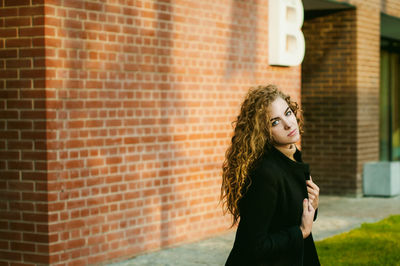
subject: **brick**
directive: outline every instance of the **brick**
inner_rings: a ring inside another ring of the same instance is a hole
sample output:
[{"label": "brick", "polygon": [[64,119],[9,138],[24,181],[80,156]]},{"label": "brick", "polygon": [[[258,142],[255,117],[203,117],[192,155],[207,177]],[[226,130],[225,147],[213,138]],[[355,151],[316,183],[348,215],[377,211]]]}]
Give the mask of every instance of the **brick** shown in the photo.
[{"label": "brick", "polygon": [[[15,180],[19,179],[19,172],[17,171],[2,171],[2,178],[6,180]],[[1,156],[1,152],[0,154]]]},{"label": "brick", "polygon": [[[42,223],[47,222],[48,216],[47,214],[35,213],[23,213],[23,219],[29,221],[36,222],[40,222]],[[45,201],[46,201],[45,196],[47,194],[38,195],[36,195],[40,193],[28,193],[24,192],[23,194],[26,199],[25,200]],[[24,241],[25,239],[25,233],[24,235]]]},{"label": "brick", "polygon": [[7,128],[10,129],[19,129],[23,130],[32,129],[32,122],[30,121],[7,121]]},{"label": "brick", "polygon": [[[44,15],[44,7],[42,6],[34,6],[30,7],[20,7],[18,11],[19,11],[18,14],[20,16],[35,16]],[[8,0],[11,1],[13,0]]]},{"label": "brick", "polygon": [[21,111],[20,114],[21,119],[44,119],[46,117],[46,113],[43,111],[33,110],[35,111]]},{"label": "brick", "polygon": [[30,4],[30,0],[4,0],[4,6],[8,7],[9,6],[29,6]]},{"label": "brick", "polygon": [[5,119],[18,119],[18,115],[17,111],[0,111],[0,118]]},{"label": "brick", "polygon": [[44,57],[45,55],[45,49],[41,48],[27,48],[23,49],[20,49],[19,56],[22,57]]},{"label": "brick", "polygon": [[28,17],[14,17],[12,18],[5,18],[4,22],[5,27],[13,27],[30,26],[31,24],[31,19]]},{"label": "brick", "polygon": [[20,261],[22,256],[21,255],[21,254],[14,252],[12,252],[0,251],[0,258],[3,259],[10,261]]},{"label": "brick", "polygon": [[16,90],[3,90],[5,91],[0,91],[0,94],[1,98],[5,99],[18,98],[18,91]]},{"label": "brick", "polygon": [[82,247],[84,246],[86,241],[84,240],[86,239],[74,239],[76,240],[71,240],[66,243],[67,250],[68,249],[73,249],[77,248]]},{"label": "brick", "polygon": [[11,151],[0,151],[0,158],[10,160],[18,160],[19,158],[19,152]]},{"label": "brick", "polygon": [[[10,222],[10,229],[16,231],[34,232],[35,231],[35,227],[34,224],[30,223],[14,222]],[[33,211],[33,207],[29,210],[32,211]]]},{"label": "brick", "polygon": [[21,233],[16,232],[0,231],[0,235],[2,236],[2,239],[5,239],[9,241],[15,240],[16,241],[20,241],[21,239]]},{"label": "brick", "polygon": [[0,248],[1,250],[5,250],[9,249],[9,242],[8,241],[4,241],[0,240]]},{"label": "brick", "polygon": [[87,2],[85,2],[85,8],[86,10],[99,11],[103,11],[103,5],[99,3]]},{"label": "brick", "polygon": [[35,250],[35,244],[28,243],[16,242],[11,242],[11,248],[13,251],[17,251],[34,252]]},{"label": "brick", "polygon": [[84,7],[84,2],[77,0],[71,0],[73,1],[69,1],[64,4],[66,6],[64,7],[75,9],[83,9]]},{"label": "brick", "polygon": [[[8,182],[8,188],[9,190],[26,191],[33,191],[33,183],[27,182]],[[9,167],[10,166],[10,162],[8,162]],[[29,162],[30,164],[32,163],[30,162]],[[24,168],[19,168],[22,169]]]},{"label": "brick", "polygon": [[35,181],[41,180],[39,181],[45,181],[47,180],[47,176],[46,173],[30,172],[22,172],[22,180],[26,180],[26,181],[30,180]]},{"label": "brick", "polygon": [[37,99],[38,98],[45,99],[46,97],[46,92],[43,90],[21,90],[20,92],[21,98],[27,98],[31,99],[33,98]]},{"label": "brick", "polygon": [[31,80],[7,80],[6,83],[6,87],[10,89],[13,88],[30,88],[32,87],[32,83]]},{"label": "brick", "polygon": [[0,57],[3,58],[16,58],[17,56],[17,50],[15,49],[1,49],[0,52]]},{"label": "brick", "polygon": [[31,70],[20,70],[20,77],[23,78],[41,78],[45,77],[45,75],[46,71],[43,69],[33,69]]},{"label": "brick", "polygon": [[31,66],[31,62],[32,61],[24,59],[26,60],[6,60],[6,68],[30,68]]},{"label": "brick", "polygon": [[4,29],[0,29],[0,37],[1,35],[3,39],[4,38],[17,37],[17,33],[16,29],[10,28],[2,28]]},{"label": "brick", "polygon": [[7,103],[7,108],[10,109],[32,109],[32,101],[24,100],[8,100]]},{"label": "brick", "polygon": [[19,32],[18,30],[19,36],[24,37],[42,36],[44,35],[44,33],[45,29],[42,27],[30,27],[26,28],[19,28]]},{"label": "brick", "polygon": [[[16,8],[3,8],[1,9],[0,10],[0,16],[3,17],[13,17],[17,16],[18,12],[18,9]],[[11,3],[11,0],[7,0],[10,1]]]},{"label": "brick", "polygon": [[0,78],[5,79],[13,78],[17,78],[17,74],[18,75],[16,70],[0,70]]},{"label": "brick", "polygon": [[69,19],[63,21],[65,29],[66,28],[77,29],[79,30],[83,28],[83,23],[81,21]]},{"label": "brick", "polygon": [[[13,150],[17,149],[18,150],[22,149],[27,150],[32,150],[33,146],[33,145],[32,141],[23,141],[20,140],[16,141],[8,141],[8,148],[9,150]],[[17,138],[17,137],[18,136],[14,137]]]},{"label": "brick", "polygon": [[[46,139],[46,131],[22,131],[21,134],[21,139],[37,140],[44,139],[42,140]],[[38,152],[24,152],[22,159],[35,159],[33,158],[46,160],[45,153],[40,151]]]},{"label": "brick", "polygon": [[49,257],[47,255],[43,255],[33,254],[25,253],[27,254],[23,254],[23,257],[24,261],[29,262],[35,263],[48,264],[49,260]]}]

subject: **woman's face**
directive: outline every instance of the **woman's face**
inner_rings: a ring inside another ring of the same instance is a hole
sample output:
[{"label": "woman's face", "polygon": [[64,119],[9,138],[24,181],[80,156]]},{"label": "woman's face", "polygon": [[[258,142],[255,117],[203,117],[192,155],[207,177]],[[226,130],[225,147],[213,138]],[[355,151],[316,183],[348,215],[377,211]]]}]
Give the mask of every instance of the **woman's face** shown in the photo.
[{"label": "woman's face", "polygon": [[297,142],[300,138],[299,130],[297,120],[295,115],[288,105],[286,101],[280,97],[272,102],[268,108],[269,116],[271,119],[270,121],[271,131],[275,146],[288,146]]}]

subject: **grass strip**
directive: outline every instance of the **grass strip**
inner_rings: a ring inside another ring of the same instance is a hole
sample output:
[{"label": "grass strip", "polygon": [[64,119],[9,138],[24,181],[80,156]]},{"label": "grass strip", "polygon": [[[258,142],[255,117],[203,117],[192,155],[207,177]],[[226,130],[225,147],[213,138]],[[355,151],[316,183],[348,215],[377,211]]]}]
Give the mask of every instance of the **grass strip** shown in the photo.
[{"label": "grass strip", "polygon": [[400,215],[394,215],[387,218],[376,223],[365,223],[359,228],[316,242],[317,249],[321,264],[322,266],[341,265],[400,265]]}]

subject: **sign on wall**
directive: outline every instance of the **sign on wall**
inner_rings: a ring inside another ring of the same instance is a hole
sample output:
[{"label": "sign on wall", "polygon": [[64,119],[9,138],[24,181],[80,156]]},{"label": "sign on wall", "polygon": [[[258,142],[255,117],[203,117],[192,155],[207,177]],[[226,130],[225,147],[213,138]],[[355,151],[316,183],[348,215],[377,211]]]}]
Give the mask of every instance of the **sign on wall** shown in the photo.
[{"label": "sign on wall", "polygon": [[269,65],[292,66],[300,65],[303,60],[305,51],[305,43],[304,36],[301,30],[304,18],[304,9],[301,0],[269,0],[269,48]]}]

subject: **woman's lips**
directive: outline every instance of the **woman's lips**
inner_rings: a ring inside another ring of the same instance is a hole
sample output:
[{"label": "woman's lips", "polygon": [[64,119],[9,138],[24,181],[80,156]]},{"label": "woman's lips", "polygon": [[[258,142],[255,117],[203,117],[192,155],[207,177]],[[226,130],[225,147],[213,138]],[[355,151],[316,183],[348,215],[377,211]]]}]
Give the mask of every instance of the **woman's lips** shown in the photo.
[{"label": "woman's lips", "polygon": [[290,132],[287,136],[289,136],[290,137],[295,135],[297,130],[298,129],[294,129],[294,130]]}]

